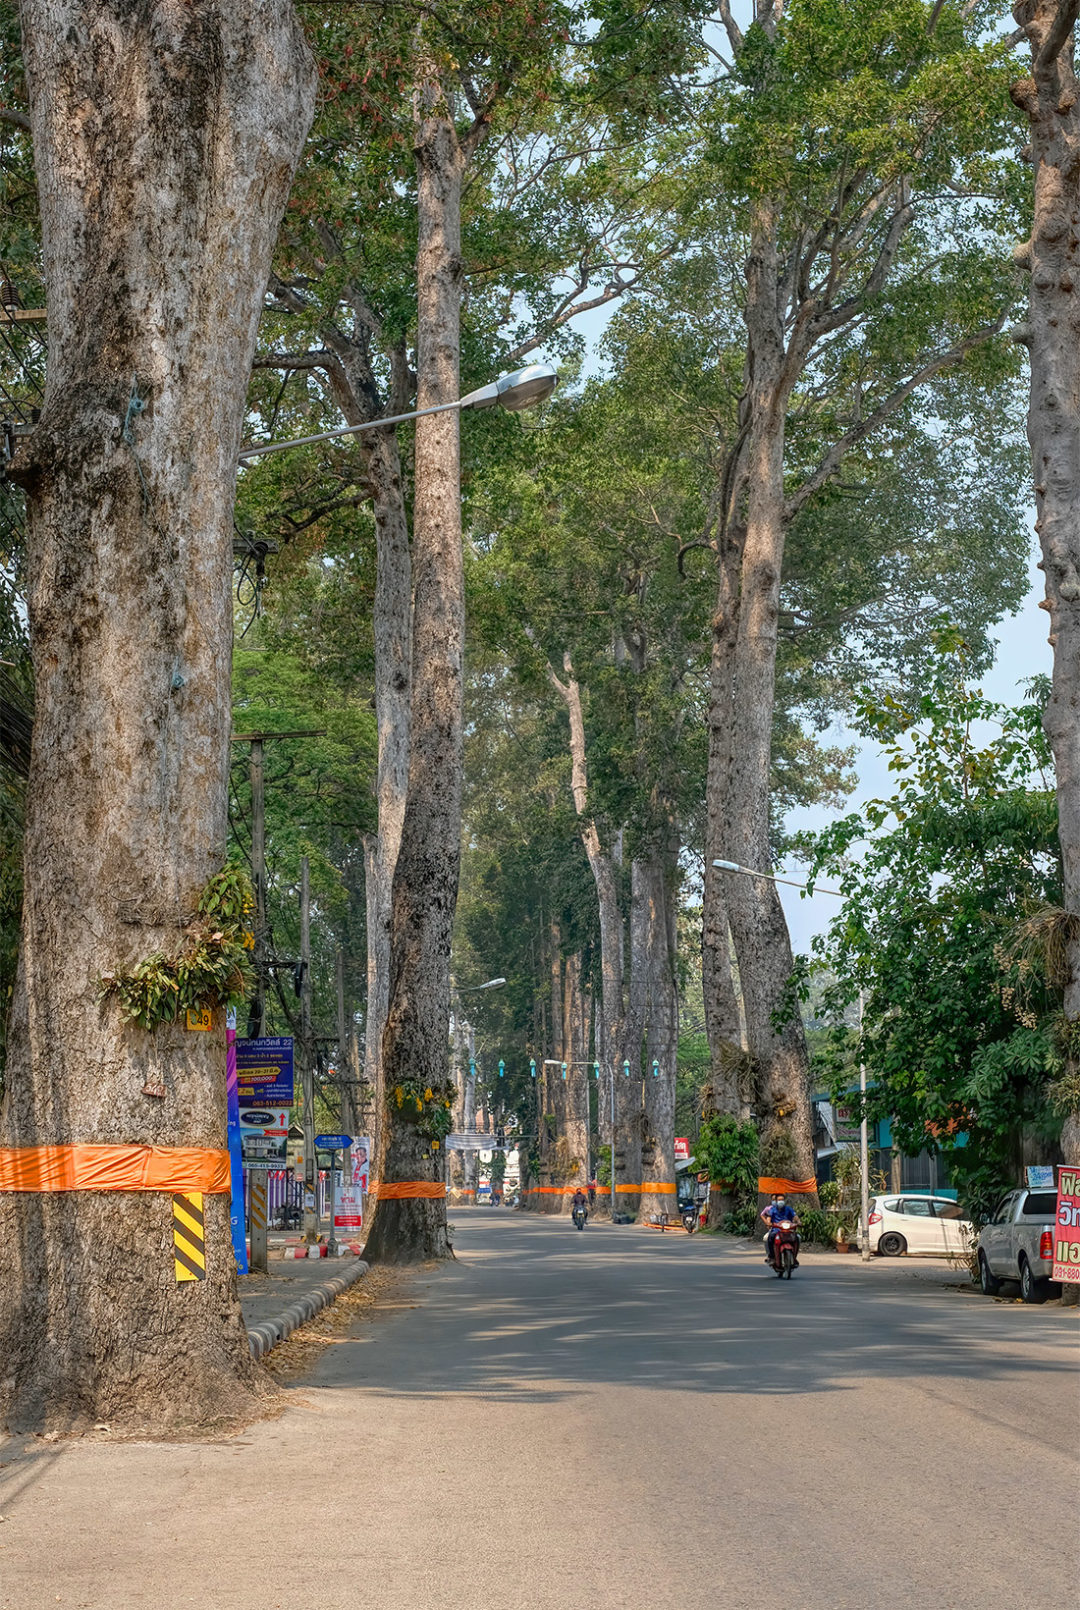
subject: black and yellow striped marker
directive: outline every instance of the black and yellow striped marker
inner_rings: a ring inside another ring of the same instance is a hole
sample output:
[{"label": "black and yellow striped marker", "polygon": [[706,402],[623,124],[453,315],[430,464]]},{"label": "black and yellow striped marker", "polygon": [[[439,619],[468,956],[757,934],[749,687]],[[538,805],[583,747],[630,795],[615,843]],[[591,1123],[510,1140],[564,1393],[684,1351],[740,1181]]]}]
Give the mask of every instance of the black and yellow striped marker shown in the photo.
[{"label": "black and yellow striped marker", "polygon": [[206,1279],[205,1233],[203,1202],[203,1193],[173,1194],[173,1222],[175,1277],[177,1282]]}]

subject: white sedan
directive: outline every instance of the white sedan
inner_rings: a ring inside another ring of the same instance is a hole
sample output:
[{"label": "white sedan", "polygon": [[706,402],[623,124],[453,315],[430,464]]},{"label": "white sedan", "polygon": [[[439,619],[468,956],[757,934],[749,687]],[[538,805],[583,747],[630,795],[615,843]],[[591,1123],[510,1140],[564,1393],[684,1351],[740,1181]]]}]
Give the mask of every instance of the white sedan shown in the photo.
[{"label": "white sedan", "polygon": [[899,1256],[905,1253],[945,1256],[965,1254],[973,1228],[956,1202],[947,1198],[908,1192],[876,1197],[870,1200],[869,1229],[869,1250],[887,1256]]}]

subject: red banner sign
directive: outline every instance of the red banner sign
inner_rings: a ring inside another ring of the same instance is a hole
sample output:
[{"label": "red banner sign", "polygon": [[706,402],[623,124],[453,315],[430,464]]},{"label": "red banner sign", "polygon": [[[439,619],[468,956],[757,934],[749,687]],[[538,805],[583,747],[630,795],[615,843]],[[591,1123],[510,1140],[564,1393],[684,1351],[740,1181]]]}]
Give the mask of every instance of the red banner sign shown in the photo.
[{"label": "red banner sign", "polygon": [[676,1162],[685,1162],[689,1161],[690,1155],[690,1142],[688,1137],[676,1137],[674,1141],[674,1157]]},{"label": "red banner sign", "polygon": [[1058,1174],[1057,1211],[1054,1232],[1054,1257],[1052,1279],[1059,1282],[1080,1283],[1080,1167],[1059,1167]]}]

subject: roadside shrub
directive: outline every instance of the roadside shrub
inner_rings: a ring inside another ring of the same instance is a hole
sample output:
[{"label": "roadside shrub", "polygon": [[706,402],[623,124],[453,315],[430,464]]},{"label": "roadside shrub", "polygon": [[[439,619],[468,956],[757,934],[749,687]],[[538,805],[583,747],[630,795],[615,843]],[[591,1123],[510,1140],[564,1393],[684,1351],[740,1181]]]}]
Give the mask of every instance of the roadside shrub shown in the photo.
[{"label": "roadside shrub", "polygon": [[752,1234],[756,1225],[758,1211],[756,1201],[739,1203],[723,1219],[722,1228],[725,1233],[743,1236]]},{"label": "roadside shrub", "polygon": [[708,1171],[710,1179],[714,1184],[723,1184],[739,1195],[752,1195],[756,1198],[759,1167],[759,1144],[757,1130],[752,1122],[741,1122],[732,1114],[718,1113],[710,1116],[703,1123],[695,1148],[695,1155],[700,1166]]}]

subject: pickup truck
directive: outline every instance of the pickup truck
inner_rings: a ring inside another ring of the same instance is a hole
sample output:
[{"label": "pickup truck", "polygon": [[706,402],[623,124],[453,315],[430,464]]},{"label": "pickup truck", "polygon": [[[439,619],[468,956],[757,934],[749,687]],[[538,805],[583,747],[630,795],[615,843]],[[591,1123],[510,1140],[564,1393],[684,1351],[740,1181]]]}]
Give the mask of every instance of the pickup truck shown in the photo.
[{"label": "pickup truck", "polygon": [[978,1243],[978,1262],[981,1288],[986,1295],[997,1295],[1003,1280],[1018,1280],[1022,1299],[1029,1303],[1043,1303],[1050,1294],[1053,1257],[1053,1233],[1056,1220],[1056,1192],[1044,1190],[1016,1189],[1004,1197],[980,1232]]}]

